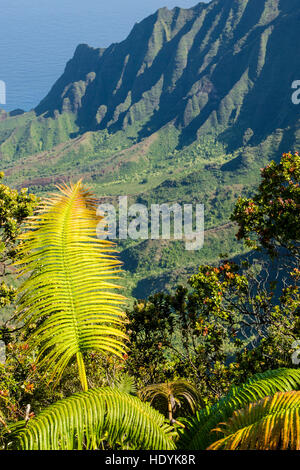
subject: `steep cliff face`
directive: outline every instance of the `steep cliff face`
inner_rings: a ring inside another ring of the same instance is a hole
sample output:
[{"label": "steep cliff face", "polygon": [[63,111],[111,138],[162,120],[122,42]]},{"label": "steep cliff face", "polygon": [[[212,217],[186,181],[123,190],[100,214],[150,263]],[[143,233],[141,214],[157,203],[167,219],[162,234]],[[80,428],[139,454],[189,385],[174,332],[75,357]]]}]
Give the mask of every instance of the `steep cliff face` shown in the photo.
[{"label": "steep cliff face", "polygon": [[106,197],[109,202],[116,201],[118,195],[128,195],[132,202],[142,203],[149,207],[153,203],[175,202],[185,204],[203,203],[205,207],[205,242],[202,250],[192,252],[185,250],[184,242],[171,240],[142,240],[118,242],[128,275],[126,282],[128,291],[141,298],[161,289],[170,289],[196,270],[200,264],[218,262],[218,253],[227,253],[231,258],[244,250],[235,237],[235,229],[228,221],[238,195],[249,196],[259,181],[259,169],[272,159],[278,158],[282,152],[300,150],[300,106],[292,103],[292,83],[300,78],[300,53],[299,44],[300,0],[214,0],[208,4],[201,3],[190,9],[161,9],[135,26],[127,39],[106,49],[95,49],[85,45],[78,46],[65,71],[42,102],[30,113],[0,114],[0,148],[1,170],[5,171],[7,183],[15,187],[28,186],[37,193],[50,192],[60,181],[75,181],[82,177],[101,198]]},{"label": "steep cliff face", "polygon": [[237,147],[246,143],[256,143],[279,128],[293,127],[298,120],[298,109],[291,101],[291,83],[300,77],[299,26],[300,22],[300,2],[296,0],[215,0],[208,4],[201,3],[190,9],[161,9],[135,26],[126,40],[118,44],[112,44],[108,49],[93,49],[86,45],[79,45],[73,57],[68,63],[64,73],[36,109],[37,114],[69,111],[76,114],[77,123],[82,131],[108,128],[111,132],[137,123],[142,137],[153,133],[171,121],[182,131],[182,141],[189,141],[204,133],[216,132],[223,135],[225,140]]}]

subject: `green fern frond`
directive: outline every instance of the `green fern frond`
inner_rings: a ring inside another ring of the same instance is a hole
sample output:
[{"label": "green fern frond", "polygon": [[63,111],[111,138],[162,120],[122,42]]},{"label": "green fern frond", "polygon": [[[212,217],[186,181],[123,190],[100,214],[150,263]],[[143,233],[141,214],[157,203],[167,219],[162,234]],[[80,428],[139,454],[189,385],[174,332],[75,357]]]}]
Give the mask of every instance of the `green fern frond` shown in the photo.
[{"label": "green fern frond", "polygon": [[133,395],[137,395],[137,388],[136,386],[134,377],[133,377],[128,374],[123,374],[123,376],[114,381],[113,388],[115,388],[121,392],[126,393]]},{"label": "green fern frond", "polygon": [[225,424],[221,424],[217,430],[219,433],[223,433],[225,437],[213,443],[207,450],[300,450],[300,391],[291,391],[289,392],[280,392],[271,397],[267,397],[257,402],[249,404],[246,408],[234,412],[232,417]]},{"label": "green fern frond", "polygon": [[123,449],[168,450],[175,449],[174,441],[176,434],[172,428],[166,423],[165,419],[159,412],[137,398],[110,388],[102,388],[79,393],[59,401],[45,409],[41,413],[26,424],[24,421],[11,426],[7,447],[25,450],[46,450],[101,449],[106,442],[110,447]]},{"label": "green fern frond", "polygon": [[39,351],[37,362],[39,367],[46,367],[51,379],[57,383],[67,365],[73,357],[77,358],[81,383],[84,391],[88,388],[83,357],[84,351],[95,350],[120,356],[126,351],[127,336],[124,331],[126,316],[121,307],[124,297],[114,291],[118,286],[110,282],[116,278],[116,273],[120,271],[120,263],[115,256],[116,252],[113,243],[96,238],[96,229],[101,218],[96,215],[96,201],[80,182],[74,185],[59,187],[60,191],[42,202],[36,215],[28,219],[26,232],[22,235],[21,264],[23,274],[30,273],[29,277],[20,288],[21,296],[19,302],[20,320],[24,320],[27,326],[39,324],[28,340],[30,347]]},{"label": "green fern frond", "polygon": [[221,437],[211,432],[219,423],[225,421],[232,416],[233,412],[249,404],[267,396],[271,396],[278,392],[284,392],[300,389],[300,369],[277,369],[255,375],[244,384],[238,387],[232,387],[228,394],[214,405],[203,409],[197,412],[193,417],[181,420],[185,424],[186,428],[182,433],[179,444],[180,448],[196,450],[205,450],[208,446]]}]

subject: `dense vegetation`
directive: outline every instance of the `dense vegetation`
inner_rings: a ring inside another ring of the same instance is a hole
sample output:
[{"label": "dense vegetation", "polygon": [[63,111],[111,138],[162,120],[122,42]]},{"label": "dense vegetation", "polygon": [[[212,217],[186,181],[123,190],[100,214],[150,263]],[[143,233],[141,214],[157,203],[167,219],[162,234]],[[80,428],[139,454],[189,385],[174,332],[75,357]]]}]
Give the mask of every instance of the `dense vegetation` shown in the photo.
[{"label": "dense vegetation", "polygon": [[[231,219],[239,225],[236,235],[264,257],[245,260],[220,260],[218,265],[201,265],[189,280],[188,286],[179,286],[174,294],[160,293],[137,303],[125,313],[122,306],[126,299],[116,292],[120,266],[113,243],[94,238],[100,217],[96,215],[97,199],[80,183],[59,187],[59,191],[39,202],[24,190],[19,193],[1,184],[2,251],[7,265],[12,262],[22,275],[22,283],[17,292],[5,284],[1,293],[2,306],[12,303],[14,314],[0,325],[0,337],[6,346],[6,362],[0,365],[0,435],[2,448],[11,449],[293,449],[300,450],[300,370],[292,360],[293,346],[300,334],[299,309],[299,252],[300,158],[298,153],[283,155],[279,163],[273,161],[262,170],[260,185],[252,198],[238,198]],[[280,266],[280,276],[269,275]]]},{"label": "dense vegetation", "polygon": [[[135,26],[126,40],[102,50],[79,45],[64,72],[41,103],[32,112],[0,112],[0,157],[7,184],[0,183],[0,342],[5,345],[6,360],[0,363],[0,449],[300,449],[300,375],[297,342],[300,338],[299,285],[299,241],[300,173],[298,108],[291,102],[291,85],[299,73],[297,62],[300,9],[298,0],[215,0],[189,9],[161,9]],[[200,251],[187,251],[182,240],[123,240],[117,245],[94,237],[101,218],[96,211],[99,201],[117,203],[119,195],[127,195],[130,203],[205,204],[205,243]],[[67,185],[61,181],[79,181]]]}]

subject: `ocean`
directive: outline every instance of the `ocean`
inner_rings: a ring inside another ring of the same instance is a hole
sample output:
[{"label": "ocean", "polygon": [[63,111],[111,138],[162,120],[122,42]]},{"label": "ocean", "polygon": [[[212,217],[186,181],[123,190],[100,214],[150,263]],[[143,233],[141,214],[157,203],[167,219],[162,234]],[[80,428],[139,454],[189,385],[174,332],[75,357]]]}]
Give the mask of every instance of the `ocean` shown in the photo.
[{"label": "ocean", "polygon": [[19,108],[28,111],[36,106],[63,72],[66,62],[72,57],[77,45],[81,43],[86,43],[94,47],[107,47],[112,43],[124,40],[136,22],[155,12],[159,8],[164,6],[171,8],[177,6],[188,8],[197,4],[197,0],[37,0],[0,0],[1,12],[0,35],[0,80],[6,84],[6,105],[0,104],[0,108],[10,111]]}]

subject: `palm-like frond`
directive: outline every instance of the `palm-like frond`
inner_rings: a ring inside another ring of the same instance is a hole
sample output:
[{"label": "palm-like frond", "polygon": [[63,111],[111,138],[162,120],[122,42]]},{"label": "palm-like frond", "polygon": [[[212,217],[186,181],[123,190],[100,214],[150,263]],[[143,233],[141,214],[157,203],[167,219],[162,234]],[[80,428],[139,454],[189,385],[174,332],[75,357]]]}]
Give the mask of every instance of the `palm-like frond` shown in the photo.
[{"label": "palm-like frond", "polygon": [[39,415],[28,422],[26,427],[24,421],[10,427],[11,434],[7,437],[8,447],[25,450],[46,450],[101,449],[105,442],[114,448],[130,449],[167,450],[175,448],[174,439],[176,435],[171,427],[166,423],[165,419],[159,412],[137,398],[110,388],[102,388],[79,393],[59,401],[42,411]]},{"label": "palm-like frond", "polygon": [[198,392],[194,385],[185,380],[178,380],[176,381],[150,385],[141,390],[139,394],[142,399],[149,402],[161,412],[165,413],[168,412],[170,422],[172,419],[177,407],[180,407],[185,404],[193,414],[197,408],[200,397]]},{"label": "palm-like frond", "polygon": [[233,412],[251,403],[267,396],[271,396],[278,392],[284,392],[300,389],[300,370],[296,369],[278,369],[255,375],[242,386],[231,388],[227,395],[211,407],[207,407],[197,412],[193,417],[181,421],[187,426],[182,434],[179,444],[181,448],[196,450],[206,449],[211,444],[222,436],[211,432],[219,423],[225,421],[232,416]]},{"label": "palm-like frond", "polygon": [[87,391],[87,382],[82,352],[89,350],[96,350],[121,356],[125,351],[125,343],[127,336],[122,329],[127,317],[120,307],[125,298],[113,291],[118,287],[110,282],[121,264],[115,257],[115,250],[111,242],[96,238],[96,229],[100,219],[96,214],[96,201],[80,182],[74,185],[59,187],[60,191],[42,202],[37,214],[28,220],[26,233],[22,236],[23,242],[21,264],[23,273],[32,273],[20,288],[22,295],[19,302],[22,313],[20,317],[27,324],[40,324],[29,339],[30,347],[39,349],[38,365],[42,366],[46,364],[50,377],[58,381],[70,360],[76,355],[79,368],[79,374],[83,389]]},{"label": "palm-like frond", "polygon": [[300,391],[291,391],[289,392],[280,392],[271,397],[267,397],[254,403],[249,404],[246,408],[234,412],[232,417],[225,424],[221,424],[217,431],[223,433],[225,437],[213,443],[207,450],[300,450]]}]

